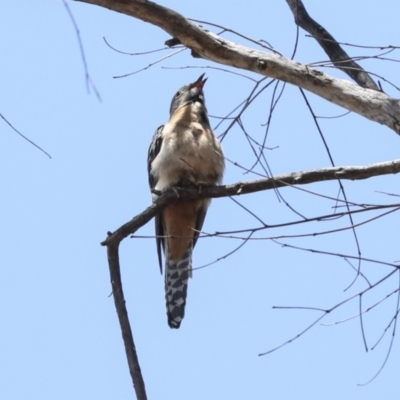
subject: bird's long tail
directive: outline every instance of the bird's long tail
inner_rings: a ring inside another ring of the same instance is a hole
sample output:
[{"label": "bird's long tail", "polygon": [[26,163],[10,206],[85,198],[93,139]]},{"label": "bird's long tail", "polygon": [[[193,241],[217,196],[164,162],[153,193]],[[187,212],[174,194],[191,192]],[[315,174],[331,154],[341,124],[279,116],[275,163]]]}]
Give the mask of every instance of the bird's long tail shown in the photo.
[{"label": "bird's long tail", "polygon": [[168,323],[171,328],[178,329],[184,317],[187,293],[188,282],[188,278],[191,277],[192,269],[192,246],[190,246],[179,261],[174,261],[167,256],[166,258],[165,279],[165,290],[167,314],[168,318]]}]

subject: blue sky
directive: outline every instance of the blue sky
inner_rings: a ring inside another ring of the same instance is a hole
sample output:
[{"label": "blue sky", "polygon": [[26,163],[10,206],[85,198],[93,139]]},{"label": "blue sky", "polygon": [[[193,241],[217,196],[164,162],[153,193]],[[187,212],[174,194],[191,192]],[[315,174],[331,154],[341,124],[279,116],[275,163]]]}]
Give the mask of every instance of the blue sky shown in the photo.
[{"label": "blue sky", "polygon": [[[243,100],[251,88],[251,81],[205,67],[217,65],[191,57],[188,50],[136,75],[121,79],[112,78],[147,66],[168,52],[136,57],[119,54],[104,44],[103,37],[118,50],[137,53],[162,47],[169,36],[158,28],[120,14],[86,4],[69,2],[82,36],[90,73],[103,101],[86,92],[84,74],[75,32],[62,2],[45,0],[39,6],[31,2],[0,3],[2,64],[0,112],[22,132],[52,155],[51,160],[19,137],[1,120],[1,214],[2,230],[0,378],[0,398],[10,400],[32,399],[51,400],[134,398],[112,297],[105,249],[99,245],[109,230],[114,230],[150,204],[146,166],[147,149],[154,130],[168,119],[169,101],[178,88],[207,72],[205,94],[210,115],[224,116]],[[343,290],[354,280],[354,272],[343,259],[291,250],[267,240],[253,240],[229,258],[195,272],[189,286],[186,316],[179,331],[169,329],[166,321],[163,284],[158,267],[154,239],[126,239],[121,246],[122,275],[127,304],[149,399],[296,399],[398,399],[399,342],[396,338],[390,359],[380,376],[368,386],[357,386],[368,381],[380,369],[390,342],[390,332],[375,350],[365,353],[358,319],[333,326],[317,325],[300,339],[265,357],[257,356],[295,336],[320,314],[311,311],[273,310],[272,306],[303,306],[329,308],[365,287],[361,278],[347,293]],[[326,151],[297,88],[287,86],[275,113],[267,142],[271,150],[265,153],[274,175],[330,166]],[[255,39],[264,39],[288,57],[292,54],[296,32],[293,17],[285,1],[249,1],[240,6],[219,0],[204,8],[204,3],[177,0],[162,4],[190,17],[227,26]],[[340,41],[369,45],[400,45],[395,33],[398,25],[398,4],[393,0],[365,5],[364,1],[313,2],[305,0],[308,11]],[[389,129],[352,114],[340,119],[321,120],[321,125],[337,165],[360,165],[398,158],[400,138]],[[400,259],[396,233],[400,217],[395,213],[356,229],[363,256],[392,262]],[[227,231],[258,226],[258,222],[229,199],[214,199],[204,226],[204,232]],[[348,199],[362,203],[389,203],[397,200],[377,192],[397,193],[396,175],[355,182],[344,182]],[[298,219],[271,190],[237,199],[269,225]],[[284,241],[295,245],[352,255],[358,253],[350,230],[339,233]],[[279,191],[289,204],[308,217],[332,213],[334,202],[289,188]],[[364,318],[366,337],[370,347],[377,341],[395,313],[397,297],[393,296]],[[213,238],[200,239],[193,255],[196,268],[223,256],[241,243],[239,239]],[[272,90],[268,90],[243,118],[247,128],[258,141],[263,139]],[[254,158],[241,131],[236,126],[222,143],[227,157],[249,167]],[[348,220],[342,220],[263,231],[255,237],[309,233],[348,226]],[[301,31],[296,60],[304,63],[327,60],[319,46]],[[365,68],[398,83],[398,64],[373,60],[364,62]],[[366,308],[398,287],[398,275],[364,298]],[[358,313],[358,302],[351,302],[324,319],[329,325]],[[344,110],[308,94],[317,115],[334,116]],[[228,163],[224,183],[257,178]],[[362,270],[373,283],[392,269],[363,262]],[[304,188],[335,198],[339,185],[332,182],[310,185]],[[148,223],[137,235],[153,236],[153,222]],[[370,54],[366,50],[349,48],[351,56]],[[400,96],[392,87],[382,84],[389,95]],[[331,68],[326,72],[347,80],[342,73]],[[369,216],[354,217],[359,223]]]}]

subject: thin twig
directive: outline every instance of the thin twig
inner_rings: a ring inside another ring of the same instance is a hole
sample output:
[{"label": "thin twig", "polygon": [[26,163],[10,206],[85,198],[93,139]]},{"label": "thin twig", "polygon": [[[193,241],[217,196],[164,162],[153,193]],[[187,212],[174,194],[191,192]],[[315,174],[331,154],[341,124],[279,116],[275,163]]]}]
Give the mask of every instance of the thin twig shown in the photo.
[{"label": "thin twig", "polygon": [[[330,160],[332,167],[336,166],[335,165],[334,160],[326,140],[321,129],[317,119],[309,101],[303,89],[299,88],[300,91],[313,118],[315,124],[321,139],[323,142],[326,151]],[[354,222],[351,214],[349,212],[349,219],[352,227],[352,231],[357,250],[359,257],[361,257],[361,251],[360,244],[358,238],[357,233],[354,227]],[[340,179],[338,179],[338,183],[339,187],[344,199],[347,210],[350,211],[349,207],[346,193],[343,185]],[[353,280],[348,287],[350,287],[354,284],[360,272],[361,268],[361,260],[359,263],[357,273]]]},{"label": "thin twig", "polygon": [[122,78],[134,75],[138,73],[148,69],[153,66],[169,58],[173,57],[173,56],[186,50],[188,49],[184,47],[185,48],[181,48],[177,51],[170,53],[167,55],[149,64],[145,67],[139,69],[133,72],[122,75],[112,77],[118,80],[118,78]]},{"label": "thin twig", "polygon": [[85,77],[86,87],[89,94],[90,92],[90,87],[92,88],[97,98],[101,102],[102,100],[100,94],[97,89],[89,73],[88,67],[84,50],[83,43],[81,37],[79,28],[66,0],[62,0],[65,7],[74,27],[76,34],[79,46],[82,61],[84,68],[85,73]]},{"label": "thin twig", "polygon": [[119,50],[110,44],[104,36],[103,39],[107,46],[116,52],[124,55],[135,56],[145,55],[152,54],[154,53],[163,51],[171,49],[167,46],[163,47],[163,48],[142,52],[133,53],[127,52],[126,52]]},{"label": "thin twig", "polygon": [[278,306],[274,306],[273,309],[286,309],[309,310],[318,311],[323,313],[323,315],[319,317],[307,327],[299,333],[293,337],[268,351],[259,354],[259,356],[263,356],[271,353],[294,341],[302,336],[320,321],[335,310],[341,306],[356,298],[361,295],[366,293],[376,287],[389,278],[399,270],[395,269],[386,275],[382,278],[375,282],[372,286],[365,289],[356,294],[351,296],[328,309],[323,309],[312,307],[294,307],[292,306],[288,307]]},{"label": "thin twig", "polygon": [[52,158],[49,153],[48,153],[43,149],[20,132],[0,113],[0,117],[18,134],[24,139],[37,148],[45,154],[51,159]]},{"label": "thin twig", "polygon": [[361,258],[361,260],[367,262],[392,267],[396,270],[400,269],[400,266],[396,264],[368,258],[355,256],[344,254],[332,252],[319,250],[310,248],[306,248],[289,244],[287,243],[280,242],[276,240],[271,240],[281,246],[285,248],[289,248],[317,254],[333,256],[341,258],[346,258],[358,260]]},{"label": "thin twig", "polygon": [[243,74],[233,71],[223,68],[216,67],[210,66],[187,66],[173,67],[163,66],[162,69],[177,69],[181,70],[186,69],[210,69],[220,71],[242,77],[257,83],[258,81],[255,79]]},{"label": "thin twig", "polygon": [[[362,310],[362,314],[366,314],[367,313],[382,303],[389,298],[394,294],[399,292],[400,288],[396,289],[374,304],[363,311]],[[347,318],[343,320],[337,321],[333,323],[329,324],[321,324],[321,326],[332,326],[347,322],[360,316],[360,313],[357,313],[357,314]]]},{"label": "thin twig", "polygon": [[[385,333],[392,323],[394,320],[392,335],[390,343],[385,359],[382,364],[380,368],[377,372],[370,380],[363,384],[359,384],[359,386],[364,386],[368,384],[374,380],[381,372],[385,366],[388,360],[392,350],[395,336],[398,318],[399,313],[400,311],[399,307],[400,303],[400,291],[398,294],[396,309],[396,312],[390,323],[386,329],[385,330],[384,335]],[[399,280],[400,278],[400,273],[399,275]]]}]

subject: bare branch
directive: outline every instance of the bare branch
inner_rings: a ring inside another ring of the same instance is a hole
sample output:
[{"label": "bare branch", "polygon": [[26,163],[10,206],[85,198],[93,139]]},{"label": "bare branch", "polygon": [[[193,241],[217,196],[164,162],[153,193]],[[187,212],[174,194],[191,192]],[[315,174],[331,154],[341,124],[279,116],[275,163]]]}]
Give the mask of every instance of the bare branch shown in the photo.
[{"label": "bare branch", "polygon": [[362,87],[376,90],[380,90],[379,88],[365,70],[357,63],[343,50],[339,44],[327,30],[313,19],[309,15],[301,0],[286,0],[295,18],[295,23],[313,36],[324,50],[336,67],[343,71]]},{"label": "bare branch", "polygon": [[102,100],[100,94],[97,89],[90,75],[86,59],[85,53],[81,36],[79,28],[71,11],[66,0],[63,0],[64,5],[70,18],[72,23],[78,40],[81,57],[84,68],[85,74],[85,80],[86,84],[87,92],[90,93],[90,88],[91,86],[97,98],[101,102]]},{"label": "bare branch", "polygon": [[306,248],[298,246],[287,244],[289,243],[280,242],[274,239],[270,239],[275,243],[283,247],[312,253],[337,257],[345,259],[352,259],[357,260],[361,259],[363,261],[376,264],[381,265],[392,267],[396,269],[400,269],[400,266],[394,263],[377,260],[368,258],[350,255],[326,251],[319,250],[314,248]]},{"label": "bare branch", "polygon": [[378,306],[389,298],[394,294],[399,292],[400,288],[397,288],[388,294],[380,300],[364,310],[365,311],[360,312],[357,314],[347,318],[343,320],[337,321],[333,323],[325,324],[320,324],[323,326],[332,326],[347,322],[353,319],[357,318],[362,314],[360,313],[365,314],[372,310],[373,309]]},{"label": "bare branch", "polygon": [[51,159],[52,158],[49,153],[48,153],[39,146],[24,135],[15,128],[0,112],[0,118],[2,118],[12,129],[24,139],[30,143],[41,151],[45,154]]},{"label": "bare branch", "polygon": [[399,134],[400,130],[400,101],[376,90],[366,89],[347,81],[334,78],[321,71],[316,70],[281,56],[246,47],[222,38],[193,24],[179,13],[150,1],[128,0],[74,0],[104,7],[142,20],[160,27],[181,43],[202,57],[218,63],[250,71],[296,85],[325,99],[374,121],[385,125]]},{"label": "bare branch", "polygon": [[[245,182],[239,182],[231,185],[215,186],[203,186],[200,194],[197,187],[184,187],[171,189],[161,193],[157,201],[141,213],[109,235],[106,240],[100,244],[106,246],[119,243],[125,238],[136,231],[150,220],[168,204],[175,201],[190,199],[216,198],[240,195],[295,185],[300,185],[323,181],[335,180],[339,179],[358,180],[365,179],[375,176],[390,174],[395,174],[400,172],[400,159],[391,161],[363,166],[341,167],[334,167],[282,175],[274,178],[269,178]],[[176,191],[179,190],[179,198]]]},{"label": "bare branch", "polygon": [[180,48],[180,49],[165,56],[149,64],[145,67],[139,69],[133,72],[117,76],[114,76],[114,78],[123,78],[125,77],[134,75],[142,71],[146,70],[159,63],[165,60],[166,59],[170,58],[177,54],[186,50],[186,48]]},{"label": "bare branch", "polygon": [[[307,332],[315,325],[325,317],[341,306],[366,293],[370,291],[388,279],[398,271],[395,269],[383,277],[367,288],[362,290],[356,294],[351,296],[340,302],[328,309],[324,309],[313,307],[302,307],[294,306],[296,307],[278,306],[274,306],[273,309],[286,309],[309,310],[322,312],[324,314],[319,317],[306,328],[299,333],[295,336],[281,344],[265,352],[259,354],[259,356],[263,356],[271,353],[291,343],[296,340],[302,336]],[[396,315],[396,322],[397,320],[397,313]],[[391,343],[393,343],[393,339]],[[386,358],[385,364],[387,360]]]},{"label": "bare branch", "polygon": [[[306,95],[302,89],[299,89],[313,118],[317,129],[322,140],[327,153],[333,167],[335,166],[331,152],[324,136],[321,129],[318,121],[309,101]],[[351,223],[353,235],[357,249],[359,257],[361,257],[361,249],[357,233],[354,227],[354,220],[350,212],[348,215]],[[342,183],[340,179],[338,180],[339,187],[345,201],[345,205],[348,211],[350,211],[349,205],[346,192]],[[361,261],[359,261],[357,274],[354,280],[350,286],[355,283],[360,271],[361,267]]]},{"label": "bare branch", "polygon": [[118,251],[119,245],[118,244],[109,245],[107,249],[110,273],[110,277],[112,286],[114,300],[121,329],[123,339],[130,373],[136,394],[138,400],[147,400],[144,381],[142,375],[130,325],[123,290],[121,277]]}]

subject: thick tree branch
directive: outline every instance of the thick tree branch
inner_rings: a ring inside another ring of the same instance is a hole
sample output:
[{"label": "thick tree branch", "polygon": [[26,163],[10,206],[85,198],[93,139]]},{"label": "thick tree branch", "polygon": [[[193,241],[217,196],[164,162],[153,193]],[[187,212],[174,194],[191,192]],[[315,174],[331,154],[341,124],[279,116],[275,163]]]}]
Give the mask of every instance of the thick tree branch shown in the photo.
[{"label": "thick tree branch", "polygon": [[201,28],[190,22],[180,14],[172,10],[149,1],[129,0],[75,0],[96,5],[120,12],[153,24],[168,32],[171,36],[177,38],[182,44],[191,49],[203,57],[218,63],[250,71],[296,85],[313,93],[331,102],[361,115],[366,118],[385,125],[400,135],[400,101],[376,90],[366,89],[347,81],[334,78],[322,72],[275,54],[270,54],[231,42]]},{"label": "thick tree branch", "polygon": [[295,23],[313,36],[324,50],[334,65],[348,75],[362,87],[376,90],[380,90],[366,71],[347,54],[328,31],[313,19],[309,15],[301,0],[286,0],[295,18]]},{"label": "thick tree branch", "polygon": [[245,182],[239,182],[231,185],[215,186],[202,186],[200,191],[197,187],[185,188],[179,188],[179,197],[175,190],[170,190],[163,192],[155,203],[116,230],[113,234],[110,233],[106,240],[100,244],[104,246],[116,246],[125,238],[131,234],[135,233],[138,229],[149,221],[167,205],[175,201],[190,199],[216,198],[241,195],[288,186],[301,185],[318,182],[341,179],[352,180],[360,180],[369,178],[375,176],[391,174],[396,174],[400,172],[400,158],[396,160],[364,166],[336,167],[287,174],[276,177]]}]

